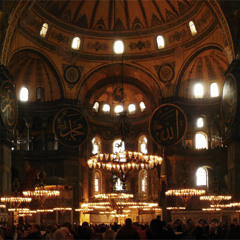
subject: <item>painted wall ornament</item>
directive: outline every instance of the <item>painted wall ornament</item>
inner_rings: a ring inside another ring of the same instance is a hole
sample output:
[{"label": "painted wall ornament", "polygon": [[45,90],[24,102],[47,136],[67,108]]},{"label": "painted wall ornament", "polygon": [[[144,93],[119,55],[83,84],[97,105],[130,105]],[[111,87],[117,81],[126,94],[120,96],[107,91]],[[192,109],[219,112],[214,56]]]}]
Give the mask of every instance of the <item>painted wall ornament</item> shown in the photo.
[{"label": "painted wall ornament", "polygon": [[64,108],[59,111],[56,115],[53,122],[53,130],[56,137],[61,144],[68,147],[77,147],[84,142],[88,134],[88,124],[86,120],[83,115],[78,109],[69,107],[70,108]]},{"label": "painted wall ornament", "polygon": [[71,87],[77,83],[81,78],[81,73],[83,69],[83,67],[82,66],[68,65],[63,65],[64,74],[64,78],[67,83],[68,83],[69,87]]},{"label": "painted wall ornament", "polygon": [[153,112],[150,122],[149,129],[152,139],[158,144],[165,147],[166,146],[174,145],[178,143],[182,139],[186,132],[187,128],[187,119],[185,114],[182,109],[178,106],[173,104],[164,104],[160,106]]},{"label": "painted wall ornament", "polygon": [[175,76],[175,71],[174,66],[175,68],[175,62],[171,62],[173,63],[163,63],[165,64],[155,66],[156,72],[157,70],[158,77],[161,82],[165,84],[166,87],[168,87],[172,84],[171,83]]}]

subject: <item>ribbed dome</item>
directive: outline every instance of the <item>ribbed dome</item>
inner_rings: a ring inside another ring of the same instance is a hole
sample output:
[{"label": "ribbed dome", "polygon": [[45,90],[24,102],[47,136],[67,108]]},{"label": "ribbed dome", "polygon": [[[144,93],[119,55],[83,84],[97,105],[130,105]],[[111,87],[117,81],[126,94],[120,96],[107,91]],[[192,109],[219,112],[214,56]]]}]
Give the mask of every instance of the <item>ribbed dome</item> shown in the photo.
[{"label": "ribbed dome", "polygon": [[20,88],[24,86],[29,89],[29,101],[36,102],[36,89],[42,87],[40,88],[44,88],[45,94],[45,101],[50,101],[57,100],[61,98],[61,89],[58,77],[54,69],[51,65],[44,57],[40,55],[35,52],[29,51],[20,51],[12,56],[9,65],[9,71],[13,77],[13,79],[17,87],[16,92],[18,100],[19,98],[19,94]]},{"label": "ribbed dome", "polygon": [[205,97],[210,97],[209,87],[211,83],[215,82],[218,84],[220,97],[222,94],[222,90],[225,78],[224,77],[225,71],[227,68],[228,64],[226,56],[222,52],[214,50],[210,50],[200,54],[196,57],[192,61],[184,72],[183,77],[181,81],[181,86],[179,95],[183,97],[193,98],[193,87],[197,82],[204,83],[204,93]]},{"label": "ribbed dome", "polygon": [[72,24],[78,27],[99,30],[116,30],[120,31],[129,30],[138,30],[162,25],[177,20],[191,10],[196,3],[196,1],[184,0],[175,1],[163,0],[151,0],[147,1],[133,0],[128,1],[118,0],[106,0],[98,1],[100,0],[82,1],[67,1],[52,0],[48,1],[41,1],[40,4],[46,11],[65,22]]}]

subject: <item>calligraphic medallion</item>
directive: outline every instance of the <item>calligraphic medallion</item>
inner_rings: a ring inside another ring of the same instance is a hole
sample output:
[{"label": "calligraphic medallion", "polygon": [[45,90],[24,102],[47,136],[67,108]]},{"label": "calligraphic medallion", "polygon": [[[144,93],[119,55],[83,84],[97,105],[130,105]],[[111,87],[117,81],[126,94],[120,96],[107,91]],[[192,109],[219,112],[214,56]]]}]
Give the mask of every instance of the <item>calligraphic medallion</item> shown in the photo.
[{"label": "calligraphic medallion", "polygon": [[65,108],[61,110],[56,114],[56,115],[53,122],[53,130],[56,137],[61,144],[68,147],[77,147],[84,142],[87,136],[88,132],[88,124],[86,120],[82,114],[78,109],[72,108]]},{"label": "calligraphic medallion", "polygon": [[223,88],[222,101],[222,118],[224,123],[226,127],[228,127],[232,126],[235,120],[237,112],[238,104],[238,95],[237,90],[238,92],[237,83],[234,77],[230,74],[229,73],[226,77]]},{"label": "calligraphic medallion", "polygon": [[164,104],[160,106],[153,112],[150,122],[149,128],[151,136],[156,143],[162,146],[168,146],[176,144],[182,139],[186,132],[187,128],[187,119],[185,114],[181,108],[176,105],[172,104]]},{"label": "calligraphic medallion", "polygon": [[18,113],[17,102],[16,97],[15,88],[12,82],[8,80],[9,81],[5,81],[1,84],[0,91],[1,111],[1,115],[2,121],[4,125],[8,131],[13,131],[15,128],[17,120]]}]

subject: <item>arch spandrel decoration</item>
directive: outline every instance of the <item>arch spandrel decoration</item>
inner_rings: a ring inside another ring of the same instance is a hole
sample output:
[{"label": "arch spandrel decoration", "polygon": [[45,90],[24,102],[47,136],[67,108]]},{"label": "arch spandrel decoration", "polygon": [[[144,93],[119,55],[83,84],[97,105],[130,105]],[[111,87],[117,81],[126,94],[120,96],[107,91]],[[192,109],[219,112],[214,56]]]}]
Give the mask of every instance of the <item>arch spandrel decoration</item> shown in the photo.
[{"label": "arch spandrel decoration", "polygon": [[56,137],[61,144],[67,147],[71,147],[73,148],[78,147],[85,141],[88,134],[88,129],[89,129],[87,121],[83,115],[78,109],[69,107],[70,108],[64,108],[59,111],[56,115],[53,122],[53,130]]},{"label": "arch spandrel decoration", "polygon": [[158,144],[165,147],[166,146],[174,145],[178,143],[182,139],[186,132],[187,128],[187,119],[185,114],[181,108],[176,105],[172,104],[163,104],[154,111],[151,118],[149,128],[152,139]]}]

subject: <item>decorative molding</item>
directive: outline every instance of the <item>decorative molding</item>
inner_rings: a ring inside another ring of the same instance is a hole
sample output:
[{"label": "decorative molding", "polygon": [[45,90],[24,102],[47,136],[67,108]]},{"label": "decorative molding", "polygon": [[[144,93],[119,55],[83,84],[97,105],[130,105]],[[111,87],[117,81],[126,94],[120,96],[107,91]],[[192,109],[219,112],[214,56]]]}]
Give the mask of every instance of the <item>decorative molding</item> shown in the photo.
[{"label": "decorative molding", "polygon": [[171,34],[168,38],[168,39],[167,43],[168,41],[171,45],[172,44],[177,41],[177,42],[182,41],[184,41],[187,37],[187,31],[184,27],[184,29],[180,31],[176,31],[172,36]]},{"label": "decorative molding", "polygon": [[137,49],[142,50],[144,48],[150,48],[151,46],[151,44],[149,40],[145,41],[145,42],[140,40],[136,43],[132,42],[130,42],[129,47],[131,50]]},{"label": "decorative molding", "polygon": [[[199,10],[203,5],[205,1],[198,1],[194,4],[195,6],[192,10],[185,14],[185,16],[177,19],[177,20],[162,24],[150,29],[149,28],[145,28],[141,30],[136,30],[136,29],[125,31],[123,31],[119,33],[119,37],[137,37],[152,34],[157,34],[160,32],[166,31],[170,28],[176,27],[176,25],[180,25],[185,23],[186,19],[191,19]],[[63,29],[64,30],[71,31],[77,34],[81,34],[86,36],[105,37],[113,37],[115,33],[112,31],[94,31],[94,29],[87,29],[82,26],[81,30],[78,26],[74,25],[71,25],[60,20],[50,14],[44,10],[44,9],[39,3],[35,3],[33,7],[33,8],[37,15],[38,13],[45,19],[49,21],[53,24]],[[117,27],[119,27],[114,29],[116,30],[124,30],[124,25],[120,26],[122,23],[122,21],[120,25],[119,19],[116,21],[118,22]],[[84,25],[87,27],[87,24]]]},{"label": "decorative molding", "polygon": [[94,43],[90,42],[87,43],[87,48],[91,50],[92,49],[94,49],[95,51],[104,50],[102,51],[107,51],[109,47],[107,46],[109,45],[105,43],[101,43],[98,41]]}]

